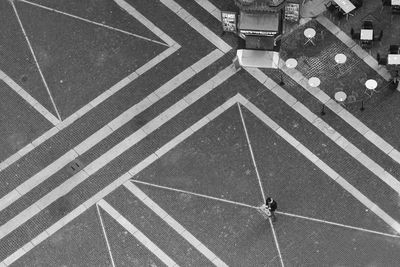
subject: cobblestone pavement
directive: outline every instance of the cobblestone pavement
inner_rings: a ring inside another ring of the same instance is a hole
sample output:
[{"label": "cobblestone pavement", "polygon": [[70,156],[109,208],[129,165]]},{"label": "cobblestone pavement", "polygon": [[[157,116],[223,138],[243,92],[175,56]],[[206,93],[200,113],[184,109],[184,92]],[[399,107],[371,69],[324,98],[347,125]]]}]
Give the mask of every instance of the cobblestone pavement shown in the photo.
[{"label": "cobblestone pavement", "polygon": [[[232,34],[221,34],[220,10],[236,10],[232,0],[114,0],[90,1],[68,0],[0,0],[0,95],[0,146],[0,266],[381,266],[398,266],[400,259],[400,189],[399,92],[392,88],[390,73],[345,34],[345,29],[322,15],[294,28],[282,38],[280,69],[235,69],[232,64],[238,39]],[[276,219],[266,218],[259,208],[269,195],[278,200]],[[364,84],[367,79],[377,80],[379,94],[366,95]],[[304,29],[310,27],[316,30],[315,45],[305,45]],[[334,93],[344,91],[349,99],[341,104],[335,101]],[[343,66],[334,65],[335,54],[344,54],[347,59]],[[317,8],[301,11],[316,16],[322,12],[320,0]],[[295,68],[288,68],[284,62],[293,57],[299,62]],[[310,77],[320,78],[320,85],[313,87],[308,84]]]}]

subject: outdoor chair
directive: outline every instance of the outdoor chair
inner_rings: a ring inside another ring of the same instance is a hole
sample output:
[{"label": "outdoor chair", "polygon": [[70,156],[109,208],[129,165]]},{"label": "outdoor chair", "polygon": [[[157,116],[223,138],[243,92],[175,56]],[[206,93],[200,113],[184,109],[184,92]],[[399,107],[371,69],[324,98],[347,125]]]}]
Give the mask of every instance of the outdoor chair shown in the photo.
[{"label": "outdoor chair", "polygon": [[387,6],[391,6],[391,0],[382,0],[382,5],[380,13],[381,12],[382,12],[384,7]]},{"label": "outdoor chair", "polygon": [[325,6],[330,15],[331,19],[332,17],[332,15],[335,14],[336,10],[337,12],[337,7],[335,5],[334,6],[332,2],[327,2],[329,3],[325,3]]},{"label": "outdoor chair", "polygon": [[364,22],[363,20],[362,29],[373,29],[373,25],[372,21],[368,20],[365,20]]},{"label": "outdoor chair", "polygon": [[372,42],[370,41],[362,41],[361,43],[361,47],[364,49],[371,49],[372,47]]},{"label": "outdoor chair", "polygon": [[390,45],[389,49],[389,53],[392,54],[398,54],[399,52],[399,46],[397,45]]},{"label": "outdoor chair", "polygon": [[374,35],[373,40],[376,41],[381,42],[383,35],[383,31],[382,29],[379,33],[379,35]]}]

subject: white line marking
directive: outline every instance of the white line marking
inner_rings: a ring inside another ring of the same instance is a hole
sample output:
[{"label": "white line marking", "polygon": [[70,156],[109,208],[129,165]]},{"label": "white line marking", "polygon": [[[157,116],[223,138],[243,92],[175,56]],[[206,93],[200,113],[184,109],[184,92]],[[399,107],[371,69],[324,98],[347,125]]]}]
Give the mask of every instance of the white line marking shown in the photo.
[{"label": "white line marking", "polygon": [[276,233],[271,219],[270,217],[268,220],[270,224],[274,239],[278,253],[280,259],[281,265],[283,267],[284,267],[284,264],[282,256],[278,242]]},{"label": "white line marking", "polygon": [[243,203],[229,200],[224,199],[198,193],[196,193],[184,190],[159,185],[151,183],[145,182],[139,180],[131,179],[130,181],[134,183],[137,183],[147,185],[151,187],[154,187],[172,191],[176,192],[183,193],[200,197],[213,200],[219,201],[235,205],[242,206],[250,208],[254,208],[257,209],[257,207]]},{"label": "white line marking", "polygon": [[163,251],[153,242],[137,228],[124,217],[108,203],[104,200],[100,200],[98,204],[104,210],[111,216],[125,229],[131,234],[143,245],[152,253],[164,263],[168,266],[178,266],[176,262],[174,261]]},{"label": "white line marking", "polygon": [[224,53],[226,53],[232,49],[232,47],[230,46],[219,37],[213,32],[206,27],[178,4],[172,0],[160,0],[162,3],[184,20],[195,30],[202,35],[210,42],[213,44]]},{"label": "white line marking", "polygon": [[[109,150],[104,154],[98,158],[60,185],[41,198],[23,211],[1,226],[0,227],[0,239],[3,238],[56,200],[61,196],[66,194],[85,180],[90,176],[137,143],[171,119],[184,110],[189,106],[184,100],[180,100],[158,116]],[[199,87],[188,95],[194,95],[199,98],[207,94],[214,88],[229,78],[235,73],[234,68],[230,65],[212,78],[211,77],[214,87]]]},{"label": "white line marking", "polygon": [[112,266],[115,267],[115,265],[111,249],[107,236],[107,234],[104,225],[101,215],[100,211],[99,206],[100,205],[96,204],[96,209],[98,214],[102,229],[103,233],[106,243],[110,258]]},{"label": "white line marking", "polygon": [[[227,100],[224,104],[223,104],[198,121],[184,132],[180,134],[164,145],[154,153],[149,156],[126,173],[107,186],[64,217],[51,226],[32,240],[34,247],[36,246],[49,237],[57,230],[77,217],[117,188],[119,186],[130,180],[135,174],[140,172],[155,161],[162,155],[172,149],[181,142],[187,139],[190,135],[186,134],[187,131],[192,134],[206,125],[211,120],[207,118],[215,118],[222,113],[221,110],[227,109],[236,103],[237,95]],[[15,252],[6,259],[10,264],[25,254],[28,250],[25,253]],[[57,224],[57,228],[53,226]]]},{"label": "white line marking", "polygon": [[169,46],[169,45],[152,39],[120,29],[100,23],[93,21],[74,15],[61,11],[45,6],[40,4],[34,3],[24,0],[19,0],[19,1],[32,5],[36,6],[40,8],[54,12],[60,14],[79,20],[102,27],[119,32],[141,39],[155,43],[165,46]]},{"label": "white line marking", "polygon": [[129,191],[139,199],[156,214],[171,227],[185,239],[195,248],[212,262],[216,261],[220,262],[218,266],[228,266],[219,258],[205,246],[203,244],[178,222],[174,219],[164,210],[156,203],[152,200],[141,190],[137,186],[132,183],[128,181],[124,185]]},{"label": "white line marking", "polygon": [[54,101],[52,95],[45,79],[41,70],[40,66],[38,62],[32,46],[26,33],[22,23],[19,16],[18,12],[13,1],[10,1],[11,4],[13,8],[18,21],[24,36],[27,42],[29,48],[33,57],[39,73],[41,77],[46,89],[48,94],[56,113],[59,120],[60,121],[62,120]]},{"label": "white line marking", "polygon": [[44,117],[51,123],[54,125],[60,124],[60,120],[58,119],[50,112],[44,107],[34,98],[26,91],[19,85],[3,72],[0,69],[0,71],[3,75],[0,78],[1,79],[14,91],[29,104],[39,113]]},{"label": "white line marking", "polygon": [[115,0],[113,1],[117,4],[129,14],[133,16],[136,20],[140,21],[143,25],[153,32],[153,33],[170,46],[173,46],[176,42],[170,37],[166,34],[149,20],[139,12],[132,6],[125,1],[123,0]]},{"label": "white line marking", "polygon": [[221,20],[221,13],[217,7],[213,4],[207,0],[195,0],[195,2],[208,12],[213,16],[219,21]]},{"label": "white line marking", "polygon": [[262,195],[263,199],[263,203],[266,203],[266,198],[264,192],[263,186],[261,180],[258,170],[254,155],[251,144],[248,134],[247,129],[243,116],[241,108],[239,103],[237,103],[242,123],[246,138],[249,149],[254,167],[255,169],[258,181]]},{"label": "white line marking", "polygon": [[300,218],[302,219],[309,220],[326,224],[333,225],[345,228],[366,232],[375,234],[380,235],[397,238],[400,238],[400,235],[389,234],[381,232],[370,230],[363,228],[347,225],[342,224],[324,220],[309,217],[293,214],[280,211],[276,211],[276,213],[292,217]]},{"label": "white line marking", "polygon": [[[150,95],[157,95],[157,98],[151,99],[148,97],[141,101],[124,112],[116,118],[87,138],[75,147],[31,177],[0,199],[0,211],[6,208],[16,201],[21,197],[29,192],[34,188],[39,185],[80,155],[81,155],[106,138],[115,131],[127,123],[137,115],[145,110],[162,98],[167,95],[196,74],[192,69],[193,65],[202,65],[203,69],[207,67],[201,63],[205,62],[212,63],[217,60],[223,55],[220,51],[216,49],[173,78],[159,88],[153,93]],[[194,92],[198,92],[201,97],[203,90],[195,90],[192,94],[187,95],[186,98],[191,99],[192,102],[198,96]],[[210,58],[214,58],[212,62],[208,62]]]},{"label": "white line marking", "polygon": [[[149,61],[132,73],[114,85],[109,89],[97,97],[89,103],[64,120],[58,123],[57,127],[54,127],[15,153],[2,162],[0,164],[0,170],[4,170],[10,165],[25,155],[32,150],[32,146],[34,147],[38,146],[56,134],[62,129],[65,128],[84,115],[92,109],[126,86],[128,84],[149,70],[172,54],[180,48],[180,45],[156,27],[137,11],[133,12],[127,12],[152,31],[158,34],[161,39],[171,45],[170,47]],[[0,72],[1,76],[5,73]],[[203,57],[199,62],[204,59]],[[218,56],[215,60],[219,58]]]}]

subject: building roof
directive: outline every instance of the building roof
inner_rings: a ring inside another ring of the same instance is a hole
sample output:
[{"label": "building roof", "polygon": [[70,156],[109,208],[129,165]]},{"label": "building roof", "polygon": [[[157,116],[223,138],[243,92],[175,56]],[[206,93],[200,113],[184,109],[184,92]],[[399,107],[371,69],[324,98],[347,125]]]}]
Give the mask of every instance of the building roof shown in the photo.
[{"label": "building roof", "polygon": [[240,30],[244,30],[267,31],[278,31],[279,29],[279,23],[280,17],[279,13],[271,13],[257,14],[244,12],[240,12],[240,17],[238,26]]},{"label": "building roof", "polygon": [[284,8],[286,1],[287,0],[234,0],[235,4],[243,11],[250,12],[277,12]]}]

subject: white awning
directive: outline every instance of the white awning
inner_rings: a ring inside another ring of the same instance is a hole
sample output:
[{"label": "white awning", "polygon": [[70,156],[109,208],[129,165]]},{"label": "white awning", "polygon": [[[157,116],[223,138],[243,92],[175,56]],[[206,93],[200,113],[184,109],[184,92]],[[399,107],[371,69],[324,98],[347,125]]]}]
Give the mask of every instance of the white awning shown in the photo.
[{"label": "white awning", "polygon": [[237,57],[240,65],[244,67],[268,68],[278,69],[279,57],[279,52],[272,51],[252,50],[240,49],[242,50],[237,50]]}]

